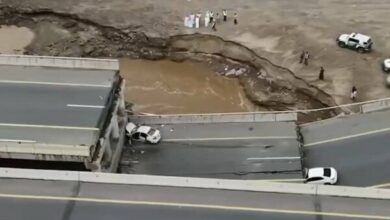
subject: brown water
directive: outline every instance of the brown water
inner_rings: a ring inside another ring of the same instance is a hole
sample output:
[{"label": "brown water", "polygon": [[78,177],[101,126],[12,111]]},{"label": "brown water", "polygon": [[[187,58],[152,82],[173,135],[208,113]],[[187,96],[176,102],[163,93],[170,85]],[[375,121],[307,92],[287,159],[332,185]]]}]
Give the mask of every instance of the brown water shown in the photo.
[{"label": "brown water", "polygon": [[26,46],[32,41],[34,37],[34,33],[29,29],[25,27],[7,26],[0,26],[0,53],[11,54],[23,54],[23,51]]},{"label": "brown water", "polygon": [[237,79],[228,78],[218,75],[202,64],[189,62],[178,63],[170,61],[157,61],[135,60],[123,59],[121,62],[121,74],[126,80],[126,96],[127,101],[134,103],[133,109],[137,112],[160,114],[177,113],[202,113],[225,112],[238,112],[253,111],[257,109],[246,97],[242,88]]}]

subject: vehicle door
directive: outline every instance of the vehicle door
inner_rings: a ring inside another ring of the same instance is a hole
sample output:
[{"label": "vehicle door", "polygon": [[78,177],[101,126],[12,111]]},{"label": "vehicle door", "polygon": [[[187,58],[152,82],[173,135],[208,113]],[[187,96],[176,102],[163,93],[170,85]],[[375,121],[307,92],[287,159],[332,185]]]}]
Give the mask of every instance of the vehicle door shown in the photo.
[{"label": "vehicle door", "polygon": [[140,133],[140,140],[145,141],[147,140],[148,135],[145,133]]},{"label": "vehicle door", "polygon": [[349,38],[347,42],[347,46],[351,48],[356,48],[359,43],[359,40],[353,38]]},{"label": "vehicle door", "polygon": [[136,132],[132,135],[132,139],[136,140],[140,140],[141,139],[141,135],[140,134],[142,133],[138,132]]},{"label": "vehicle door", "polygon": [[313,177],[306,179],[305,183],[318,184],[323,184],[324,182],[324,178],[322,177]]}]

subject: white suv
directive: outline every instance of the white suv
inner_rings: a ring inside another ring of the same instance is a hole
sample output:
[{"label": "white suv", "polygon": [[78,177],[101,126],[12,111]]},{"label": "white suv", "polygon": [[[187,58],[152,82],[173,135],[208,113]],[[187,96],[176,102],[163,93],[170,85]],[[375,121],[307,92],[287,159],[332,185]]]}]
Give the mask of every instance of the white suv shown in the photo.
[{"label": "white suv", "polygon": [[337,172],[334,168],[330,167],[318,167],[316,168],[306,169],[305,172],[306,172],[305,177],[305,181],[303,182],[310,184],[316,184],[331,185],[336,184],[337,180]]},{"label": "white suv", "polygon": [[337,38],[337,42],[339,46],[343,48],[345,47],[349,48],[354,49],[361,53],[370,51],[372,48],[373,43],[370,36],[365,35],[360,33],[353,33],[349,34],[342,34]]},{"label": "white suv", "polygon": [[384,71],[388,73],[390,73],[390,59],[385,59],[383,62],[382,66]]}]

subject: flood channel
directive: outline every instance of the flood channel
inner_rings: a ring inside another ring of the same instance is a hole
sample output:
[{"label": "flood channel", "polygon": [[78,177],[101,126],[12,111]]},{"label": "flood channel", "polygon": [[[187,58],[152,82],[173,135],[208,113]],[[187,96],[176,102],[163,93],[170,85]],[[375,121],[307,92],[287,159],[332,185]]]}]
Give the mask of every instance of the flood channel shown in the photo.
[{"label": "flood channel", "polygon": [[126,81],[126,100],[134,104],[133,109],[136,112],[159,114],[186,113],[205,113],[228,112],[245,112],[257,110],[256,106],[246,97],[243,89],[237,78],[230,78],[216,74],[204,64],[186,61],[180,63],[167,60],[158,61],[121,59],[121,73]]}]

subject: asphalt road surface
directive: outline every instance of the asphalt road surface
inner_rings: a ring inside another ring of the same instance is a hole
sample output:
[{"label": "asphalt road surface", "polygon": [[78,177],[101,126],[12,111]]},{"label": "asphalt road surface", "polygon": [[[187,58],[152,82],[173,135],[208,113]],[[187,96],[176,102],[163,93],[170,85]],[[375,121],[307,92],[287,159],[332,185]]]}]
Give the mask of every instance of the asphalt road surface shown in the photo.
[{"label": "asphalt road surface", "polygon": [[293,179],[302,178],[300,146],[296,134],[294,122],[283,122],[281,123],[215,123],[209,124],[205,123],[177,124],[171,124],[158,127],[162,133],[163,141],[159,144],[155,145],[135,143],[130,147],[125,148],[122,157],[122,167],[121,172],[128,173],[179,176],[206,177],[245,179]]},{"label": "asphalt road surface", "polygon": [[375,134],[326,143],[313,146],[305,147],[305,156],[304,163],[307,167],[326,166],[332,166],[337,169],[339,176],[339,185],[362,186],[370,186],[388,183],[390,183],[390,132],[384,132]]},{"label": "asphalt road surface", "polygon": [[355,199],[338,197],[312,196],[292,194],[265,193],[238,191],[169,187],[160,187],[104,184],[81,183],[62,181],[46,181],[1,179],[0,192],[0,209],[2,218],[15,220],[34,219],[46,220],[111,219],[119,220],[124,219],[135,219],[139,220],[154,219],[187,219],[191,220],[200,219],[264,219],[289,220],[302,219],[307,220],[376,219],[390,219],[390,200]]},{"label": "asphalt road surface", "polygon": [[118,79],[115,71],[99,70],[85,70],[61,68],[26,67],[20,66],[0,66],[0,67],[0,101],[1,105],[0,112],[0,140],[4,142],[10,141],[14,142],[16,141],[36,143],[63,144],[78,145],[82,144],[91,145],[95,144],[99,131],[105,120],[114,81]]},{"label": "asphalt road surface", "polygon": [[199,143],[195,144],[173,143],[161,143],[158,145],[136,144],[131,149],[127,148],[123,154],[122,159],[122,164],[129,163],[122,167],[122,172],[129,173],[158,175],[177,176],[206,177],[242,179],[261,179],[298,178],[302,178],[301,166],[301,162],[297,144],[295,140],[283,141],[271,141],[269,139],[267,144],[260,141],[254,141],[246,146],[244,140],[235,145],[218,142],[219,146],[214,143]]},{"label": "asphalt road surface", "polygon": [[390,111],[381,111],[364,114],[360,114],[327,120],[310,124],[301,129],[304,141],[304,149],[305,155],[304,162],[304,167],[332,166],[337,169],[339,176],[338,185],[361,186],[373,186],[386,184],[390,184],[390,122],[388,119],[390,116]]}]

